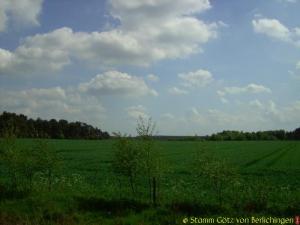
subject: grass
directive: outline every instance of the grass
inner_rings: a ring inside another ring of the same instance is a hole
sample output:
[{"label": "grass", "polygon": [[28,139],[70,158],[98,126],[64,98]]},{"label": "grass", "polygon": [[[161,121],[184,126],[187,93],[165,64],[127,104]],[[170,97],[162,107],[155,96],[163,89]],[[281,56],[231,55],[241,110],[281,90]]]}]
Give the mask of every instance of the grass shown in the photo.
[{"label": "grass", "polygon": [[[286,216],[293,216],[299,212],[300,188],[300,182],[298,178],[300,173],[300,142],[294,141],[243,141],[213,142],[173,141],[158,141],[154,144],[159,150],[168,168],[165,177],[161,179],[160,194],[160,206],[156,208],[151,207],[144,195],[137,198],[132,197],[129,189],[119,187],[111,171],[110,165],[114,140],[93,141],[85,140],[47,140],[54,151],[58,152],[63,157],[63,166],[52,191],[47,192],[40,179],[36,178],[36,184],[32,193],[22,193],[12,195],[0,185],[0,224],[119,224],[182,224],[181,219],[187,215],[195,216],[206,215],[224,215],[239,216],[247,214]],[[233,184],[224,189],[224,204],[218,206],[215,193],[210,190],[209,186],[202,189],[194,189],[195,182],[191,169],[196,152],[203,148],[208,148],[218,159],[224,159],[239,171],[241,183]],[[21,147],[32,146],[34,140],[28,139],[18,139],[17,144]]]}]

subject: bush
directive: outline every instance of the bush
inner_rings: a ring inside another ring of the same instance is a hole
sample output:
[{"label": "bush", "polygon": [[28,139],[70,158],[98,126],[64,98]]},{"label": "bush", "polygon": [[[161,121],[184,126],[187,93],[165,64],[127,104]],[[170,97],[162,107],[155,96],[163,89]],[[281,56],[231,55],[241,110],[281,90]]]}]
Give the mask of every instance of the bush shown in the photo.
[{"label": "bush", "polygon": [[121,178],[123,177],[128,180],[129,185],[133,196],[135,196],[137,187],[136,182],[140,167],[140,152],[139,152],[137,147],[133,140],[130,139],[125,136],[119,135],[117,141],[114,146],[114,152],[112,162],[111,164],[113,172],[117,175],[117,178],[120,184],[120,187],[122,187],[121,182]]},{"label": "bush", "polygon": [[212,190],[217,198],[220,207],[223,205],[224,195],[225,191],[231,189],[238,180],[238,173],[236,169],[225,160],[214,157],[210,151],[209,151],[205,145],[203,148],[195,157],[193,165],[193,174],[197,182],[196,185],[200,191],[203,187],[208,186],[210,190]]}]

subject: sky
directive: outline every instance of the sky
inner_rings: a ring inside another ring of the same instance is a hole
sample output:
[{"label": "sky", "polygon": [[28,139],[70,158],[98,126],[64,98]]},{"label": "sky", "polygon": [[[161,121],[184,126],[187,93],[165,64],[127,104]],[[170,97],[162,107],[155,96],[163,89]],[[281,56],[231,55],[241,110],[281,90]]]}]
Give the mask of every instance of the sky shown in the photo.
[{"label": "sky", "polygon": [[57,119],[86,122],[108,132],[120,132],[135,135],[136,122],[139,117],[152,118],[156,125],[156,133],[162,135],[205,135],[224,130],[252,131],[278,129],[292,130],[300,126],[300,0],[138,0],[71,0],[0,0],[0,110],[25,114],[30,118]]}]

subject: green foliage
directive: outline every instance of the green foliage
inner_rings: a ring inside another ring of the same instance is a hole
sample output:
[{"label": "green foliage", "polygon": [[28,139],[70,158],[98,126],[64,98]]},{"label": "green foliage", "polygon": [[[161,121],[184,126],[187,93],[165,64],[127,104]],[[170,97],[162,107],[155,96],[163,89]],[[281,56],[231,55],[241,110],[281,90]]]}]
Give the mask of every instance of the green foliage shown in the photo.
[{"label": "green foliage", "polygon": [[60,157],[52,150],[47,142],[41,140],[37,140],[32,146],[25,146],[21,147],[17,145],[16,138],[12,135],[8,135],[3,139],[1,141],[1,147],[0,164],[3,169],[8,176],[9,180],[8,185],[8,189],[13,191],[22,190],[27,190],[31,191],[33,186],[33,179],[36,174],[43,174],[47,177],[48,185],[48,189],[51,190],[52,185],[55,174],[60,165],[62,161]]},{"label": "green foliage", "polygon": [[58,121],[54,119],[49,120],[43,120],[39,118],[35,120],[29,119],[25,115],[21,114],[19,115],[14,113],[4,112],[0,116],[0,137],[4,137],[7,130],[13,130],[14,135],[19,138],[51,138],[60,139],[64,138],[71,139],[105,139],[109,138],[109,134],[107,132],[103,132],[99,129],[85,123],[79,122],[69,122],[65,120],[60,120]]},{"label": "green foliage", "polygon": [[208,186],[208,188],[214,191],[220,205],[222,205],[224,196],[224,190],[227,188],[232,188],[232,184],[239,181],[237,180],[238,176],[238,171],[229,163],[226,160],[215,157],[207,147],[206,145],[203,145],[201,151],[197,152],[193,163],[193,167],[192,171],[196,181],[203,182],[197,184],[201,190],[203,187]]},{"label": "green foliage", "polygon": [[163,163],[159,153],[155,147],[153,138],[152,137],[155,129],[155,125],[151,119],[146,120],[142,118],[139,118],[136,129],[138,136],[137,138],[132,138],[124,136],[119,133],[114,134],[117,138],[116,142],[114,145],[114,151],[111,164],[113,172],[117,175],[120,186],[122,188],[120,176],[127,179],[133,196],[136,196],[139,182],[142,184],[140,189],[143,191],[143,184],[147,184],[149,200],[154,204],[156,204],[158,199],[158,188],[161,176],[163,173]]},{"label": "green foliage", "polygon": [[138,135],[138,139],[137,143],[140,154],[141,171],[146,175],[148,184],[149,194],[149,198],[155,206],[158,200],[158,189],[160,180],[165,168],[163,166],[164,163],[160,155],[160,153],[154,144],[153,135],[155,131],[155,124],[151,118],[146,119],[141,117],[139,117],[137,124],[136,130]]},{"label": "green foliage", "polygon": [[33,149],[30,154],[35,158],[32,162],[31,166],[37,168],[39,172],[43,173],[46,177],[48,181],[48,190],[51,190],[52,188],[53,181],[55,177],[57,171],[59,170],[62,163],[62,159],[61,158],[55,151],[51,149],[49,144],[45,141],[39,140],[37,140]]},{"label": "green foliage", "polygon": [[18,178],[20,171],[20,167],[22,160],[22,155],[20,151],[18,151],[16,144],[16,139],[14,135],[9,132],[5,133],[5,138],[1,140],[0,146],[0,163],[3,171],[8,175],[9,183],[9,188],[13,190],[17,190],[19,184],[18,182]]},{"label": "green foliage", "polygon": [[215,141],[231,141],[236,140],[234,141],[251,140],[299,140],[300,138],[300,128],[298,128],[293,131],[290,132],[283,130],[260,131],[254,132],[232,131],[228,130],[217,133],[210,136],[206,136],[205,139]]},{"label": "green foliage", "polygon": [[119,135],[118,139],[115,144],[114,147],[114,152],[111,165],[114,173],[117,175],[119,183],[120,181],[121,183],[120,177],[124,177],[129,180],[128,181],[133,195],[134,196],[136,192],[136,184],[138,177],[140,169],[140,159],[141,161],[140,155],[141,155],[134,141],[131,139],[121,135]]}]

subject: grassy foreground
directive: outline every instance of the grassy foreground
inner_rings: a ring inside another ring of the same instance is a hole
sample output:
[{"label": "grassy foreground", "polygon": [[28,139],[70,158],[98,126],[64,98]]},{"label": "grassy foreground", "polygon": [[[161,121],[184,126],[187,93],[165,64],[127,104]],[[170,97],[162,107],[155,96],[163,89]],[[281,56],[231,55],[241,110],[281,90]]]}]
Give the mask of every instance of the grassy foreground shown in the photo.
[{"label": "grassy foreground", "polygon": [[[141,184],[139,193],[133,196],[126,182],[119,183],[112,171],[111,164],[114,140],[96,141],[74,140],[47,140],[52,150],[57,152],[61,156],[62,161],[51,188],[47,187],[43,176],[34,176],[33,187],[31,191],[22,190],[11,192],[5,188],[6,175],[1,172],[0,187],[0,224],[150,224],[183,224],[182,219],[187,216],[203,217],[226,216],[233,216],[237,217],[253,215],[261,216],[292,217],[300,213],[300,178],[300,142],[294,141],[247,141],[219,142],[157,141],[155,145],[162,157],[165,167],[165,172],[160,181],[158,193],[160,203],[155,207],[149,203],[146,192]],[[236,170],[236,175],[234,180],[224,178],[221,188],[218,188],[218,181],[201,179],[194,176],[195,158],[202,148],[206,148],[217,158],[225,161]],[[34,140],[28,139],[17,139],[17,145],[22,149],[33,145]]]}]

